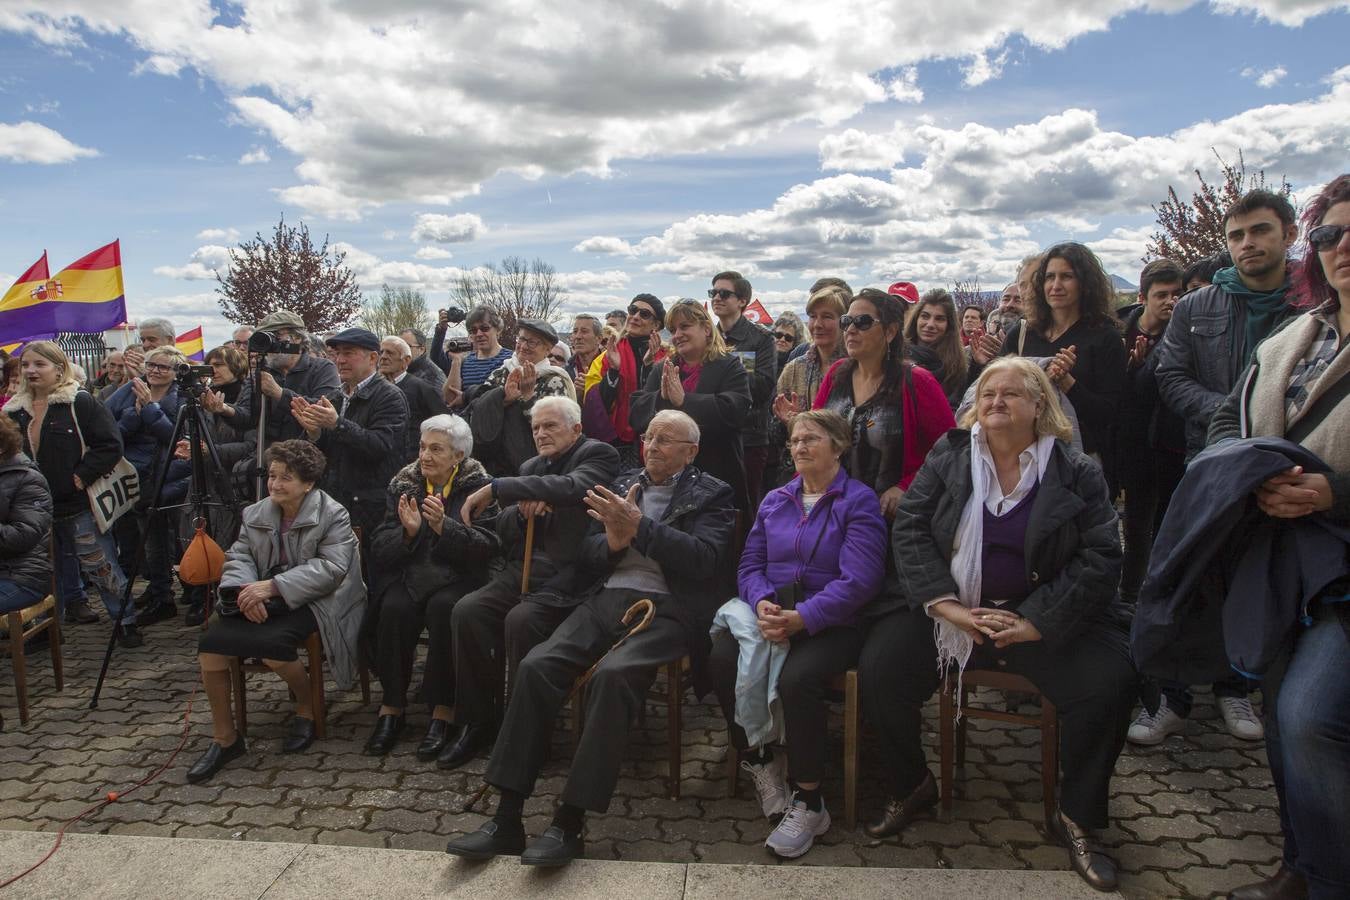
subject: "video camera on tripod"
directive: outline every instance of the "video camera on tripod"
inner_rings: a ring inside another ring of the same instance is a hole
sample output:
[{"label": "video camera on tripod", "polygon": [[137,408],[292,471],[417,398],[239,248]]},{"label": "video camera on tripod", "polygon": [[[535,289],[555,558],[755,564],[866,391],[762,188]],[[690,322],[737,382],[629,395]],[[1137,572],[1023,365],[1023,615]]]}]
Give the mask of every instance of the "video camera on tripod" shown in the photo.
[{"label": "video camera on tripod", "polygon": [[301,343],[283,340],[273,333],[266,331],[256,331],[250,337],[247,345],[249,354],[268,354],[270,353],[299,355],[305,347]]},{"label": "video camera on tripod", "polygon": [[214,373],[213,367],[206,365],[194,365],[182,363],[175,368],[175,382],[180,392],[184,392],[199,400],[207,387],[201,379],[211,377]]}]

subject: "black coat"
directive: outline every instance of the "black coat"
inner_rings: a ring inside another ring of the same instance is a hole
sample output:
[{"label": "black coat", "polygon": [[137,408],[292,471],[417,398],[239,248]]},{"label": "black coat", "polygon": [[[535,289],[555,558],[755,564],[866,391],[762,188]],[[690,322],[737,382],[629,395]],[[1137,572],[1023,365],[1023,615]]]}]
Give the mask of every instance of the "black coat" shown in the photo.
[{"label": "black coat", "polygon": [[[111,414],[89,394],[71,387],[51,394],[35,461],[51,491],[56,517],[63,518],[90,511],[86,492],[74,485],[74,476],[78,475],[85,486],[110,473],[124,454],[121,434]],[[33,416],[28,398],[21,395],[11,399],[4,409],[21,428],[24,452],[34,458],[27,431]],[[88,450],[83,452],[75,424],[76,416]]]},{"label": "black coat", "polygon": [[446,375],[428,356],[424,355],[412,360],[407,370],[409,374],[425,382],[433,387],[439,395],[443,387]]},{"label": "black coat", "polygon": [[[340,380],[334,364],[326,358],[305,352],[285,375],[273,375],[281,389],[281,398],[268,402],[265,439],[268,444],[281,440],[303,438],[305,433],[290,411],[293,399],[298,395],[313,402],[340,389]],[[252,377],[242,388],[237,402],[231,405],[235,410],[235,416],[231,417],[236,427],[242,429],[253,429],[257,426]]]},{"label": "black coat", "polygon": [[[698,425],[701,433],[699,454],[693,462],[698,468],[733,487],[737,509],[749,511],[742,438],[751,404],[750,382],[740,360],[733,356],[726,356],[703,365],[695,392],[686,392],[682,411],[691,416]],[[642,434],[658,411],[674,408],[660,393],[663,366],[654,366],[643,388],[634,392],[630,400],[630,425],[638,435]]]},{"label": "black coat", "polygon": [[52,519],[52,498],[46,482],[36,465],[21,454],[0,462],[0,580],[12,582],[47,594],[52,571],[48,542]]},{"label": "black coat", "polygon": [[777,353],[771,331],[743,316],[722,336],[728,350],[740,359],[746,371],[751,403],[742,429],[743,445],[749,447],[767,445],[770,409],[775,392],[778,374]]},{"label": "black coat", "polygon": [[[1120,406],[1116,430],[1116,455],[1122,480],[1127,483],[1141,475],[1147,477],[1155,465],[1152,451],[1157,450],[1180,454],[1185,453],[1185,423],[1171,408],[1161,402],[1156,373],[1161,354],[1161,343],[1166,332],[1166,325],[1163,332],[1140,366],[1126,369],[1125,389]],[[1126,336],[1137,329],[1143,310],[1141,305],[1122,320]]]},{"label": "black coat", "polygon": [[[324,491],[343,505],[351,515],[353,525],[362,527],[368,537],[378,525],[384,515],[387,484],[404,463],[401,457],[409,409],[401,391],[378,374],[358,390],[349,402],[345,416],[340,416],[335,427],[323,430],[316,444],[327,458],[327,467],[320,484]],[[328,395],[329,401],[336,410],[342,411],[343,395],[340,389]]]},{"label": "black coat", "polygon": [[[1090,630],[1107,636],[1124,652],[1129,620],[1117,593],[1122,557],[1117,518],[1100,467],[1087,456],[1058,440],[1032,505],[1025,541],[1026,577],[1033,590],[1016,610],[1036,626],[1048,648],[1063,647]],[[958,591],[950,566],[962,511],[972,492],[970,432],[954,428],[936,442],[899,506],[892,531],[892,546],[901,593],[912,607],[921,609],[926,602]]]},{"label": "black coat", "polygon": [[468,496],[491,481],[480,464],[470,457],[461,462],[449,496],[441,533],[439,537],[424,521],[416,536],[408,542],[398,512],[398,501],[402,495],[411,495],[419,507],[427,495],[425,479],[416,461],[402,469],[389,481],[384,518],[371,539],[371,566],[372,594],[379,596],[392,584],[402,583],[413,598],[422,598],[447,585],[457,585],[467,592],[486,582],[489,562],[500,546],[492,526],[498,511],[494,504],[483,512],[472,527],[465,525],[461,518],[462,505]]},{"label": "black coat", "polygon": [[424,379],[413,376],[410,367],[407,376],[395,385],[403,394],[408,407],[409,414],[405,431],[401,460],[405,462],[415,459],[419,449],[421,423],[434,416],[450,412],[443,400],[442,394]]},{"label": "black coat", "polygon": [[[734,493],[729,485],[688,465],[680,475],[669,505],[659,519],[641,518],[632,546],[660,566],[675,603],[675,614],[686,629],[691,658],[699,672],[710,649],[709,631],[714,613],[732,594],[724,588],[722,574],[728,562],[735,523]],[[611,553],[602,523],[592,520],[590,531],[582,545],[581,572],[585,595],[600,591],[625,552]],[[624,497],[643,470],[635,469],[620,475],[611,490]]]},{"label": "black coat", "polygon": [[574,606],[579,602],[575,588],[582,543],[592,521],[583,502],[587,491],[613,482],[619,471],[619,453],[612,445],[582,436],[570,449],[554,459],[537,456],[526,461],[519,476],[493,479],[494,497],[503,506],[495,524],[503,549],[511,559],[523,559],[525,523],[516,504],[524,500],[542,500],[553,508],[536,523],[530,594],[534,598],[549,605]]}]

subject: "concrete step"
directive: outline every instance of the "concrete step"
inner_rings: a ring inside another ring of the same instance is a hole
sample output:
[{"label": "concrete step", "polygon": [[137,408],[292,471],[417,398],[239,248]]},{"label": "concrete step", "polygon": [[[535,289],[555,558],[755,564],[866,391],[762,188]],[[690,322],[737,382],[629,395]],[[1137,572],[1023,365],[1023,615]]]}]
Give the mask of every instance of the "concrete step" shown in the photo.
[{"label": "concrete step", "polygon": [[[487,863],[468,863],[441,853],[302,844],[70,834],[50,861],[3,892],[5,898],[62,898],[66,900],[140,900],[151,897],[178,900],[297,900],[388,897],[409,898],[624,898],[628,900],[746,900],[759,897],[786,900],[922,898],[926,900],[969,900],[973,897],[1024,898],[1099,898],[1105,896],[1090,889],[1072,872],[686,864],[581,860],[561,870],[542,871],[520,866],[515,858],[500,858]],[[52,847],[52,833],[0,831],[0,883],[35,863]]]}]

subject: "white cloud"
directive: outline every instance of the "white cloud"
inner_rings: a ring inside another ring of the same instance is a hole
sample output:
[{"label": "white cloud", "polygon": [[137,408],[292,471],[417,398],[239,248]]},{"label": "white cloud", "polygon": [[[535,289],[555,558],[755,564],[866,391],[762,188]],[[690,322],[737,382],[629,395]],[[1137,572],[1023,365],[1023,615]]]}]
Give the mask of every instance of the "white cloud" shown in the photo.
[{"label": "white cloud", "polygon": [[909,66],[902,69],[898,76],[887,84],[887,92],[891,99],[905,103],[922,103],[925,94],[918,84],[918,71],[916,66]]},{"label": "white cloud", "polygon": [[482,219],[476,214],[465,213],[450,215],[426,213],[418,215],[410,236],[413,240],[443,243],[456,243],[476,240],[486,229]]},{"label": "white cloud", "polygon": [[[636,6],[611,0],[587,4],[540,4],[525,0],[441,4],[420,0],[238,0],[224,16],[207,0],[8,0],[0,9],[0,30],[22,33],[68,52],[93,35],[123,35],[143,56],[139,71],[169,75],[190,67],[217,85],[240,120],[299,158],[293,183],[278,186],[279,199],[327,217],[352,219],[386,203],[447,204],[475,193],[484,181],[502,172],[532,179],[548,174],[608,174],[613,161],[752,145],[799,121],[834,127],[866,107],[889,99],[917,102],[919,88],[906,69],[927,60],[966,60],[969,84],[996,77],[1014,36],[1040,48],[1057,48],[1134,10],[1175,12],[1198,0],[1087,0],[1067,6],[1058,0],[992,4],[979,0],[951,0],[938,6],[917,0],[846,0],[840,5],[794,0],[709,0]],[[1319,13],[1348,7],[1346,0],[1210,0],[1212,8],[1294,26]],[[876,74],[884,68],[903,73],[885,85]]]},{"label": "white cloud", "polygon": [[41,124],[29,121],[13,124],[0,123],[0,157],[16,163],[56,164],[72,162],[77,159],[99,155],[97,150],[80,146],[72,142],[56,131]]},{"label": "white cloud", "polygon": [[48,101],[40,101],[36,103],[26,103],[24,107],[26,113],[40,115],[55,115],[59,110],[61,102],[54,100]]},{"label": "white cloud", "polygon": [[218,245],[205,245],[196,249],[191,255],[188,262],[182,266],[160,266],[153,269],[154,273],[165,277],[186,280],[214,280],[217,271],[226,271],[230,263],[230,248]]},{"label": "white cloud", "polygon": [[629,273],[619,270],[609,270],[598,272],[584,270],[576,272],[558,274],[557,281],[561,288],[570,292],[574,291],[589,292],[618,291],[627,287],[631,279]]},{"label": "white cloud", "polygon": [[595,236],[581,241],[573,247],[574,252],[607,255],[632,256],[638,251],[628,242],[620,238],[611,236]]},{"label": "white cloud", "polygon": [[439,247],[433,246],[422,246],[414,254],[415,258],[423,260],[440,260],[452,258],[453,254],[449,251]]},{"label": "white cloud", "polygon": [[1244,68],[1241,73],[1242,77],[1252,80],[1261,88],[1272,88],[1287,76],[1287,71],[1281,64],[1268,69],[1259,69],[1251,67]]},{"label": "white cloud", "polygon": [[238,161],[239,165],[247,165],[260,164],[270,162],[270,157],[266,149],[262,147],[255,146],[240,157]]},{"label": "white cloud", "polygon": [[1153,226],[1144,226],[1136,228],[1115,228],[1106,236],[1086,243],[1100,258],[1108,271],[1119,275],[1136,284],[1138,280],[1138,274],[1144,265],[1142,258],[1155,230]]},{"label": "white cloud", "polygon": [[1010,54],[1005,50],[992,58],[988,52],[974,54],[963,68],[963,83],[968,87],[975,87],[1000,77]]},{"label": "white cloud", "polygon": [[230,244],[238,243],[240,235],[239,230],[232,228],[207,228],[197,233],[196,237],[198,240],[211,241],[223,241]]}]

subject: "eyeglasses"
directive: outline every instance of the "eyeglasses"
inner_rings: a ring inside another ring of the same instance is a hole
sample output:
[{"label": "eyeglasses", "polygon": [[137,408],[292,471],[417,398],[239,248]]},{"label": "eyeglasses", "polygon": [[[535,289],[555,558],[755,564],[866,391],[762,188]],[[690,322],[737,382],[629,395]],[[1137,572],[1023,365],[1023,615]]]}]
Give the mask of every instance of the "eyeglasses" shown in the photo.
[{"label": "eyeglasses", "polygon": [[676,439],[660,434],[655,435],[643,434],[640,439],[644,445],[659,448],[676,444],[688,444],[693,445],[698,442],[688,440]]},{"label": "eyeglasses", "polygon": [[493,329],[490,324],[477,324],[468,328],[469,333],[478,334],[483,334],[490,333]]},{"label": "eyeglasses", "polygon": [[627,310],[630,316],[635,315],[645,320],[655,320],[655,314],[650,308],[634,305],[630,305]]},{"label": "eyeglasses", "polygon": [[841,330],[847,330],[852,327],[856,327],[858,331],[864,332],[870,329],[878,323],[878,319],[869,314],[862,314],[857,316],[847,315],[842,316],[839,320]]},{"label": "eyeglasses", "polygon": [[1338,224],[1325,224],[1308,231],[1308,243],[1318,251],[1325,251],[1337,245],[1350,227]]},{"label": "eyeglasses", "polygon": [[544,345],[545,341],[523,334],[516,336],[516,344],[518,348],[537,348]]},{"label": "eyeglasses", "polygon": [[735,291],[727,289],[709,289],[707,293],[710,299],[719,299],[726,300],[736,296]]},{"label": "eyeglasses", "polygon": [[795,436],[789,439],[787,443],[790,448],[795,448],[799,446],[810,447],[816,445],[825,439],[821,435],[811,434],[805,434],[807,435]]},{"label": "eyeglasses", "polygon": [[159,363],[146,363],[145,368],[147,371],[174,372],[174,366]]},{"label": "eyeglasses", "polygon": [[556,355],[550,354],[548,358],[552,362],[560,366],[566,366],[567,360],[560,355]]},{"label": "eyeglasses", "polygon": [[790,333],[774,332],[773,336],[776,341],[785,341],[790,342],[794,340],[794,335],[790,334]]}]

